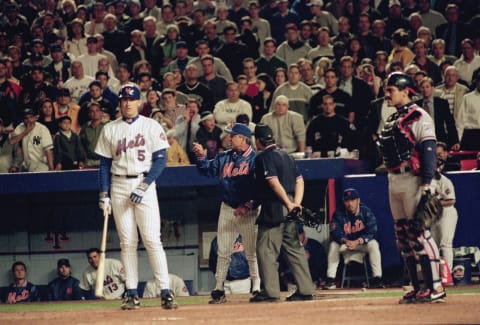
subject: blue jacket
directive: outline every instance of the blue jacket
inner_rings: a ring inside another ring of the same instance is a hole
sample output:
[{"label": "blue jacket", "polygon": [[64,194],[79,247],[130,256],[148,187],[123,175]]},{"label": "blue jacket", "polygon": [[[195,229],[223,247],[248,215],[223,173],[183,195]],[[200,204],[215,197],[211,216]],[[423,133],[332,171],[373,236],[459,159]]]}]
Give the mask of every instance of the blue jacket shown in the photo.
[{"label": "blue jacket", "polygon": [[359,212],[356,216],[348,215],[344,209],[337,210],[334,214],[332,222],[330,224],[330,233],[332,240],[336,241],[337,243],[342,244],[342,239],[351,240],[356,240],[360,238],[366,243],[371,240],[374,239],[377,231],[377,224],[376,219],[373,213],[369,208],[362,204],[360,204]]},{"label": "blue jacket", "polygon": [[[231,260],[226,279],[230,281],[236,280],[247,279],[250,275],[248,263],[245,252],[244,250],[238,251],[238,246],[242,244],[242,238],[239,234],[235,241],[234,245],[235,247],[234,252],[231,256]],[[218,247],[217,236],[211,242],[209,258],[209,268],[215,275],[216,271],[218,253]]]},{"label": "blue jacket", "polygon": [[197,161],[197,168],[202,175],[213,177],[218,177],[220,181],[222,200],[233,208],[236,208],[240,205],[248,202],[254,198],[255,183],[253,170],[256,153],[250,145],[248,149],[241,153],[230,150],[217,154],[215,158],[211,160],[204,159]]},{"label": "blue jacket", "polygon": [[51,281],[48,285],[48,301],[73,300],[82,300],[82,291],[79,286],[79,280],[71,276],[70,275],[67,279],[63,279],[58,277]]}]

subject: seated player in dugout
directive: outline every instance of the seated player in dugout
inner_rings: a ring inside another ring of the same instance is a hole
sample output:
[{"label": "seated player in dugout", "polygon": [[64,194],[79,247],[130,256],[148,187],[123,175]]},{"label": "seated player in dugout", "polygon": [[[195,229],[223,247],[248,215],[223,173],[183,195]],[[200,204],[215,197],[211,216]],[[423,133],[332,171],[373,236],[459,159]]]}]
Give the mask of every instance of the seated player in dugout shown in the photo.
[{"label": "seated player in dugout", "polygon": [[359,193],[356,189],[350,188],[343,191],[343,209],[337,209],[330,224],[330,230],[331,242],[329,248],[328,257],[327,280],[322,289],[336,289],[335,279],[340,259],[340,254],[342,254],[345,260],[346,254],[357,252],[368,253],[370,265],[372,270],[373,278],[370,285],[371,288],[384,288],[382,281],[381,256],[378,242],[375,239],[377,231],[377,224],[375,216],[371,210],[365,205],[361,203]]}]

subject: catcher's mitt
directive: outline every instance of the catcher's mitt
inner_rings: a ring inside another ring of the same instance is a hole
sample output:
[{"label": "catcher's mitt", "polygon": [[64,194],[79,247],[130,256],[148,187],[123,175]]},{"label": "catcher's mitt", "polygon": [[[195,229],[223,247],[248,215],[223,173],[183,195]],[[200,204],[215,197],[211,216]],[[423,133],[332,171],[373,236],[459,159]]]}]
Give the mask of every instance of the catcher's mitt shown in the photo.
[{"label": "catcher's mitt", "polygon": [[414,225],[415,229],[419,231],[430,228],[433,223],[439,219],[442,213],[443,209],[439,199],[435,196],[429,191],[424,191],[422,195],[413,217]]},{"label": "catcher's mitt", "polygon": [[286,218],[288,222],[297,222],[301,223],[305,226],[313,228],[317,228],[321,226],[325,219],[319,214],[314,212],[307,208],[303,207],[301,209],[297,207],[293,209],[287,214]]}]

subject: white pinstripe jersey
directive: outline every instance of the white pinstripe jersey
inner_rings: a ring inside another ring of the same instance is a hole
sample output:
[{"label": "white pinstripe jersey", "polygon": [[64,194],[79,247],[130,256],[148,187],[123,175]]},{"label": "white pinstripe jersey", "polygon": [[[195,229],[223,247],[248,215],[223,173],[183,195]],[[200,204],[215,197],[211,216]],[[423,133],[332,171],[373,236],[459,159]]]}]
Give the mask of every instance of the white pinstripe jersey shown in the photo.
[{"label": "white pinstripe jersey", "polygon": [[112,158],[112,162],[111,173],[119,175],[138,175],[150,170],[152,163],[152,153],[169,147],[166,135],[160,124],[154,120],[140,115],[134,122],[130,124],[126,122],[121,118],[106,124],[101,134],[96,147],[95,152],[100,155],[107,158]]}]

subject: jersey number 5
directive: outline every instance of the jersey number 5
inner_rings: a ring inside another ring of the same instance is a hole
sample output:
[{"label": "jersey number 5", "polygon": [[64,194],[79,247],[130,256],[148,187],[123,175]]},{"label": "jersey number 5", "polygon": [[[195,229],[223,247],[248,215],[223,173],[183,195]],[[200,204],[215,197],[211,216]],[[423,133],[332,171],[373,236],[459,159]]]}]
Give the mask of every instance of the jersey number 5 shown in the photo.
[{"label": "jersey number 5", "polygon": [[145,161],[145,150],[142,149],[137,151],[137,156],[139,161]]}]

